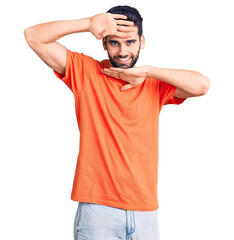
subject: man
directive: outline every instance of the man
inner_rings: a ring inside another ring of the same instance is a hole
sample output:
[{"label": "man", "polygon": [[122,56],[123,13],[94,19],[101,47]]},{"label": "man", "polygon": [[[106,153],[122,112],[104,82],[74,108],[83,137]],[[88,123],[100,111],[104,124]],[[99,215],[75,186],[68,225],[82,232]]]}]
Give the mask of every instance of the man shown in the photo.
[{"label": "man", "polygon": [[[186,98],[205,95],[209,88],[209,78],[195,71],[158,68],[150,65],[135,67],[140,51],[145,45],[145,39],[142,29],[142,18],[136,9],[128,6],[116,6],[107,12],[83,19],[52,22],[36,25],[25,29],[25,36],[29,45],[44,62],[54,70],[55,75],[69,87],[74,95],[77,120],[80,132],[80,145],[73,185],[71,199],[79,202],[74,223],[74,239],[122,239],[159,240],[159,235],[157,219],[158,207],[157,192],[158,148],[158,119],[162,106],[168,104],[181,104]],[[55,41],[69,33],[90,32],[98,39],[102,39],[104,50],[106,50],[109,58],[100,62],[85,54],[71,51]]]}]

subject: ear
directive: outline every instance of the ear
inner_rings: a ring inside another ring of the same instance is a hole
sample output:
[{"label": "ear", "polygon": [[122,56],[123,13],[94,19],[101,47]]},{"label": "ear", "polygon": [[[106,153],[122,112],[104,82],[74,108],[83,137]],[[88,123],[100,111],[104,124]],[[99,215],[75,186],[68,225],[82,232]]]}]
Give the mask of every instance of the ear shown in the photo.
[{"label": "ear", "polygon": [[145,36],[143,34],[141,37],[141,49],[144,49],[145,47]]},{"label": "ear", "polygon": [[102,40],[102,42],[104,50],[107,50],[107,39],[104,37]]}]

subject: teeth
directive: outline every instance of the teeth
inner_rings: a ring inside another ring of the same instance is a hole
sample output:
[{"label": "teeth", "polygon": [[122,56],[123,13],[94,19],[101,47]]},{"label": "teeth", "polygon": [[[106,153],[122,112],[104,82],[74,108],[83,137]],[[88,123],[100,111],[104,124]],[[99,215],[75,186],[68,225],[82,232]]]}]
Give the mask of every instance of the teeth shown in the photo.
[{"label": "teeth", "polygon": [[117,58],[118,60],[123,61],[127,61],[131,58],[130,57],[128,58],[123,58],[121,59]]}]

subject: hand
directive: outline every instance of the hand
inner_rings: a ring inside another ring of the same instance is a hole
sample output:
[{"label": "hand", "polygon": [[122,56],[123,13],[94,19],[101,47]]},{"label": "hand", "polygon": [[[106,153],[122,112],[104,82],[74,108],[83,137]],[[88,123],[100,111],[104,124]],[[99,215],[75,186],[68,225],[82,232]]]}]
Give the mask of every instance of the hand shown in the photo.
[{"label": "hand", "polygon": [[128,82],[128,84],[126,84],[119,90],[123,91],[139,85],[142,84],[147,77],[146,65],[141,67],[128,68],[128,69],[110,67],[109,69],[107,68],[102,69],[101,71],[105,74],[112,77]]},{"label": "hand", "polygon": [[[118,14],[105,13],[101,13],[96,15],[95,15],[90,18],[90,26],[89,31],[99,40],[103,38],[108,35],[114,35],[118,37],[130,37],[129,32],[133,32],[137,30],[133,27],[134,23],[134,22],[123,20],[115,20],[115,18],[122,19],[127,19],[127,16]],[[119,25],[128,25],[126,26],[117,26]]]}]

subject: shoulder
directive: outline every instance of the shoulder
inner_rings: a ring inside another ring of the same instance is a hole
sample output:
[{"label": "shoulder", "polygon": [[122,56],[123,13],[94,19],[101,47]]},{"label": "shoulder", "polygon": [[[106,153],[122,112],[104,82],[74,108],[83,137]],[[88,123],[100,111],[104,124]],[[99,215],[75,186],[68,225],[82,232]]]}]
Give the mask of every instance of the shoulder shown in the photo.
[{"label": "shoulder", "polygon": [[96,60],[92,57],[82,52],[72,51],[68,49],[68,51],[73,57],[78,59],[78,58],[82,60],[83,61],[92,63],[90,62],[96,62]]}]

